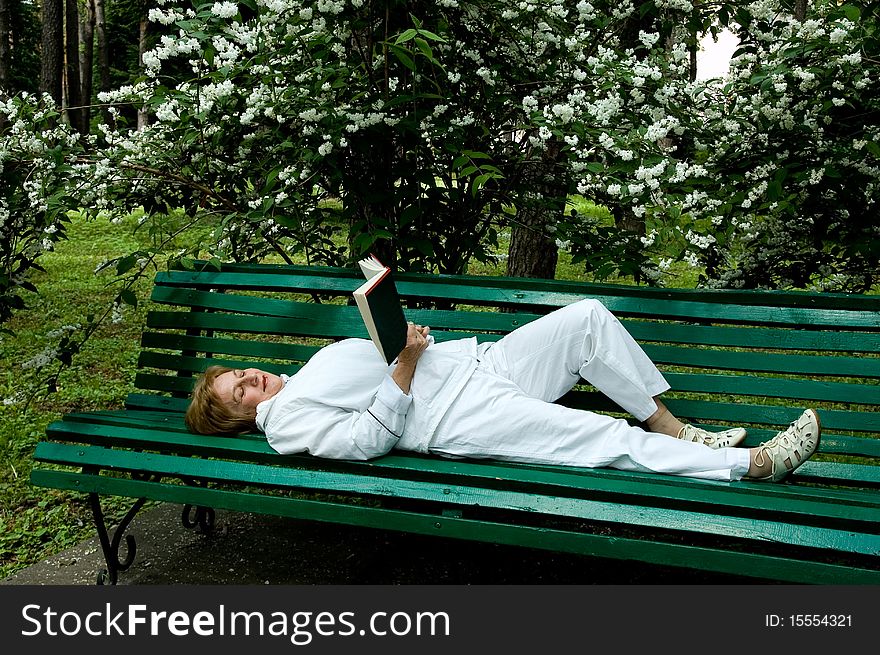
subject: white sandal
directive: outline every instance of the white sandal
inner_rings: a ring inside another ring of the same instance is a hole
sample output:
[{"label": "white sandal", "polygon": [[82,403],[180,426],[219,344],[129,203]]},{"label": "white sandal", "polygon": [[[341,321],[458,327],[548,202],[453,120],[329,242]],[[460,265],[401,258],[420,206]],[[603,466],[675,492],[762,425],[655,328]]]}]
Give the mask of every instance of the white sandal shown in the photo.
[{"label": "white sandal", "polygon": [[806,461],[816,452],[820,439],[821,426],[818,415],[814,410],[808,409],[785,430],[779,433],[772,439],[758,446],[758,450],[754,457],[754,463],[760,467],[765,466],[768,458],[771,464],[771,475],[752,479],[759,480],[777,482],[782,480]]},{"label": "white sandal", "polygon": [[718,432],[711,432],[686,424],[679,432],[675,438],[700,443],[710,448],[715,449],[734,447],[740,444],[745,438],[747,433],[744,428],[734,428]]}]

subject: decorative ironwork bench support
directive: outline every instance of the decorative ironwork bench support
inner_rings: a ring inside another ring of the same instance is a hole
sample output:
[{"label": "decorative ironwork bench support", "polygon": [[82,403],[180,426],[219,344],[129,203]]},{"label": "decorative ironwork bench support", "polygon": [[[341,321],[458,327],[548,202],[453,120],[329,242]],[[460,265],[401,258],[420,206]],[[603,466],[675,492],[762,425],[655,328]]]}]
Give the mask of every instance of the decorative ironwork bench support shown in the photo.
[{"label": "decorative ironwork bench support", "polygon": [[[100,585],[109,584],[113,585],[117,584],[119,573],[127,570],[133,563],[137,550],[136,540],[133,535],[125,533],[130,524],[147,500],[146,497],[137,499],[110,536],[98,493],[90,493],[89,498],[96,528],[107,568],[98,572],[96,584]],[[181,516],[183,526],[189,529],[199,528],[202,533],[207,535],[212,533],[215,522],[215,512],[212,508],[185,504]],[[132,473],[131,478],[155,482],[161,480],[162,476],[158,474],[148,475],[140,475]],[[208,483],[186,478],[180,478],[186,485],[206,487]],[[125,537],[126,554],[124,559],[120,559],[120,548],[123,536]],[[84,472],[97,473],[97,470],[84,470]]]},{"label": "decorative ironwork bench support", "polygon": [[[198,528],[203,534],[207,535],[213,532],[215,521],[215,512],[211,507],[195,506],[186,503],[183,508],[181,519],[184,527],[188,529],[194,529]],[[200,481],[190,478],[180,477],[179,479],[187,485],[207,488],[207,481]]]},{"label": "decorative ironwork bench support", "polygon": [[101,585],[107,584],[116,585],[118,578],[118,572],[127,570],[134,561],[137,549],[135,538],[132,534],[125,535],[126,555],[124,560],[120,560],[119,553],[122,537],[130,524],[147,499],[139,498],[129,510],[114,531],[111,538],[108,532],[104,515],[100,503],[100,499],[98,493],[90,493],[89,498],[97,531],[107,568],[98,572],[96,584]]}]

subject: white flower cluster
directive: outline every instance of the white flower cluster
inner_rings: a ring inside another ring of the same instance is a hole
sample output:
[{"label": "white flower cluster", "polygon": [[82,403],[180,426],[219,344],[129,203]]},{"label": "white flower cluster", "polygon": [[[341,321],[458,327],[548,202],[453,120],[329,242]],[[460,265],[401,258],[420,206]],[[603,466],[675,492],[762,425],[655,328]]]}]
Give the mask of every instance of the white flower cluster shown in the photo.
[{"label": "white flower cluster", "polygon": [[59,352],[56,347],[49,346],[36,355],[21,364],[21,368],[26,369],[34,369],[38,370],[45,367],[57,359]]},{"label": "white flower cluster", "polygon": [[238,14],[238,8],[236,3],[227,1],[222,2],[215,2],[211,8],[211,12],[216,16],[223,18],[230,18]]}]

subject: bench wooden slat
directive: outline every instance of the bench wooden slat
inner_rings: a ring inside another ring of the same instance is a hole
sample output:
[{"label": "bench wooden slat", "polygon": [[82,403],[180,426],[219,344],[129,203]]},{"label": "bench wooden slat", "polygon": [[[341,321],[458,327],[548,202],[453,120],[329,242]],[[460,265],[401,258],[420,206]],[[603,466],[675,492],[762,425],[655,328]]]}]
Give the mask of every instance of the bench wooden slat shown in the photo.
[{"label": "bench wooden slat", "polygon": [[260,504],[255,504],[253,495],[246,493],[181,486],[37,469],[32,476],[34,484],[69,490],[126,496],[134,498],[144,497],[175,503],[195,503],[234,511],[259,512],[280,516],[396,530],[456,538],[462,538],[623,559],[633,559],[672,566],[695,567],[710,571],[798,582],[808,581],[830,584],[875,584],[880,582],[880,572],[867,569],[808,561],[795,561],[770,556],[678,544],[663,544],[656,541],[580,533],[518,525],[504,525],[452,517],[427,516],[396,510],[346,505],[342,507],[317,501],[277,497],[262,497]]},{"label": "bench wooden slat", "polygon": [[[180,401],[180,409],[176,412],[163,411],[166,405],[136,401],[131,404],[138,410],[99,412],[83,412],[66,415],[63,422],[53,428],[58,430],[57,434],[63,434],[65,422],[83,422],[107,426],[145,428],[189,434],[183,423],[182,413],[188,402],[184,399],[174,399]],[[880,467],[850,464],[844,466],[829,462],[810,462],[797,472],[794,477],[809,477],[815,480],[835,480],[843,483],[876,486],[880,483]],[[820,452],[827,454],[842,454],[850,456],[869,456],[874,443],[862,438],[825,434]],[[768,430],[758,430],[751,428],[745,445],[756,445],[772,437],[776,431]],[[265,440],[263,435],[255,434],[236,437],[243,439]],[[711,430],[720,428],[716,425],[695,424]],[[155,436],[161,446],[161,433]],[[159,417],[154,421],[151,417]]]},{"label": "bench wooden slat", "polygon": [[665,346],[653,344],[644,344],[644,350],[655,363],[706,368],[785,374],[792,376],[818,376],[880,378],[880,359],[859,357],[808,355],[783,354],[779,353],[727,351],[704,348],[684,348],[676,346]]},{"label": "bench wooden slat", "polygon": [[[603,303],[613,312],[622,316],[646,316],[657,319],[686,317],[692,320],[701,319],[711,322],[743,322],[753,324],[828,327],[847,325],[851,328],[879,329],[880,321],[875,312],[869,311],[793,306],[786,307],[753,305],[746,308],[736,304],[706,303],[706,299],[680,300],[676,298],[628,297],[616,295],[602,297]],[[453,284],[441,285],[434,281],[412,281],[411,277],[397,276],[397,287],[403,297],[429,297],[470,304],[511,305],[561,307],[588,296],[588,286],[571,292],[522,290],[512,293],[506,290]],[[259,273],[241,273],[235,274],[207,271],[170,278],[157,278],[157,285],[172,285],[190,287],[228,289],[284,291],[295,293],[334,293],[338,295],[348,295],[363,282],[363,277],[339,278],[304,282],[300,278]]]},{"label": "bench wooden slat", "polygon": [[620,321],[636,340],[642,342],[660,341],[681,344],[756,349],[818,351],[823,352],[864,352],[877,353],[880,349],[880,333],[857,333],[838,330],[809,331],[805,330],[750,327],[716,326],[666,323],[658,324],[653,321],[624,320]]},{"label": "bench wooden slat", "polygon": [[184,477],[221,483],[258,484],[270,483],[273,487],[419,500],[458,506],[524,511],[595,521],[604,521],[686,532],[693,530],[743,539],[798,545],[809,543],[813,547],[870,555],[880,554],[880,534],[857,534],[854,539],[851,531],[805,525],[793,529],[770,510],[761,518],[728,516],[724,522],[717,521],[715,515],[703,512],[581,498],[512,490],[498,491],[452,483],[442,486],[418,480],[393,480],[383,477],[326,471],[306,470],[222,460],[201,460],[138,452],[118,452],[99,447],[88,447],[51,444],[41,450],[38,460],[50,463],[94,467],[116,471],[156,474],[166,477]]},{"label": "bench wooden slat", "polygon": [[754,375],[729,375],[674,373],[664,372],[664,376],[675,391],[680,392],[691,391],[695,392],[768,397],[875,405],[880,405],[880,385],[831,382],[820,380],[809,380],[761,377]]},{"label": "bench wooden slat", "polygon": [[198,336],[170,333],[145,332],[142,336],[141,347],[146,348],[237,355],[257,358],[284,359],[288,361],[307,361],[320,347],[297,344],[259,340],[230,339],[219,337]]},{"label": "bench wooden slat", "polygon": [[[622,284],[586,282],[568,280],[458,274],[454,275],[395,272],[395,278],[404,281],[429,282],[438,287],[446,286],[486,288],[519,291],[523,290],[575,294],[586,288],[598,295],[622,296],[677,300],[692,300],[741,305],[761,305],[834,309],[849,309],[856,307],[865,311],[880,311],[880,296],[824,292],[820,294],[799,291],[663,288]],[[312,279],[301,283],[308,289],[310,284],[333,284],[335,279],[360,279],[360,272],[353,268],[321,267],[303,265],[228,263],[223,265],[222,273],[258,273],[290,278],[300,277]],[[186,285],[201,272],[178,269],[160,272],[156,277],[156,284],[182,283]]]},{"label": "bench wooden slat", "polygon": [[[665,377],[675,391],[690,391],[731,395],[740,395],[842,402],[880,405],[880,385],[862,385],[851,383],[838,383],[819,380],[789,380],[777,378],[765,378],[754,376],[732,376],[683,373],[664,373]],[[253,364],[253,360],[238,360],[219,357],[206,358],[142,351],[138,360],[138,367],[197,373],[204,371],[209,365],[218,364],[235,368],[247,368]],[[269,372],[293,374],[301,368],[298,364],[263,362],[259,367]],[[271,348],[264,348],[262,356],[272,356]],[[313,353],[317,348],[309,348]]]},{"label": "bench wooden slat", "polygon": [[139,410],[151,410],[173,412],[183,415],[189,404],[189,398],[174,397],[166,395],[153,394],[131,393],[126,398],[125,405],[126,409]]},{"label": "bench wooden slat", "polygon": [[[836,350],[877,352],[880,348],[880,334],[838,330],[817,332],[798,329],[785,330],[749,327],[690,325],[623,319],[623,323],[637,340],[750,348],[764,348],[832,351]],[[171,305],[188,306],[259,315],[286,317],[295,316],[303,303],[286,299],[240,296],[185,289],[157,288],[153,291],[153,301]],[[509,331],[513,325],[508,315],[498,315],[485,312],[460,312],[406,309],[414,319],[430,319],[430,324],[436,327],[454,326],[458,329]],[[516,327],[541,315],[537,313],[520,313],[514,318]],[[328,309],[315,311],[331,311],[340,305],[330,305]],[[469,320],[482,321],[468,325]]]},{"label": "bench wooden slat", "polygon": [[[189,434],[183,423],[182,413],[188,401],[182,399],[170,399],[166,397],[150,396],[150,399],[157,398],[179,401],[181,406],[177,412],[166,411],[165,405],[153,404],[136,399],[131,405],[140,409],[98,411],[96,412],[79,412],[65,415],[64,422],[80,422],[120,427],[135,427]],[[801,479],[814,482],[829,482],[872,487],[880,487],[880,467],[870,465],[846,464],[824,461],[809,461],[793,474],[793,479]],[[835,448],[833,444],[836,440],[843,439],[851,443],[855,438],[827,436],[831,444],[826,452],[851,454],[859,451],[859,447],[850,445]],[[756,444],[772,436],[771,430],[757,433],[753,430],[747,443]],[[388,462],[398,461],[396,455],[388,455],[372,464],[376,466],[384,466]],[[265,440],[262,434],[250,434],[237,437],[236,439]],[[524,466],[509,463],[504,466]],[[705,425],[710,430],[716,426]],[[542,468],[532,464],[530,468]],[[162,444],[159,440],[157,447]],[[484,468],[486,463],[481,464]]]},{"label": "bench wooden slat", "polygon": [[[257,317],[200,312],[150,312],[147,316],[147,326],[154,329],[197,329],[250,334],[279,334],[296,337],[368,338],[356,307],[335,307],[332,311],[318,310],[322,317]],[[644,349],[654,361],[661,364],[673,362],[685,366],[711,366],[736,370],[751,370],[793,374],[880,378],[880,358],[807,355],[788,355],[768,353],[745,353],[645,344]],[[461,338],[472,333],[457,334],[439,332],[438,340]]]},{"label": "bench wooden slat", "polygon": [[[861,529],[870,532],[880,530],[876,519],[880,506],[880,492],[862,492],[857,503],[843,491],[821,490],[803,486],[767,489],[769,485],[756,483],[758,487],[746,493],[731,491],[729,487],[708,485],[701,489],[682,481],[658,483],[639,475],[615,476],[582,475],[576,484],[568,479],[570,487],[615,498],[617,502],[633,502],[634,498],[651,505],[676,503],[681,507],[710,504],[716,507],[736,508],[744,512],[773,512],[796,515],[809,524],[833,527],[841,521],[864,524]],[[187,455],[200,453],[233,460],[245,455],[257,462],[282,463],[277,455],[267,460],[263,444],[256,440],[244,439],[237,443],[219,438],[189,440],[188,435],[176,433],[163,434],[161,443],[156,443],[156,434],[144,429],[130,428],[123,429],[73,423],[65,428],[64,433],[98,445],[128,444]],[[494,483],[492,488],[509,489],[524,483],[533,494],[544,488],[535,472],[523,471],[519,480],[507,477]],[[349,470],[371,471],[372,466],[360,463]],[[448,469],[441,484],[453,483],[455,476],[449,476]],[[545,473],[543,477],[550,481],[560,479],[551,473]],[[44,452],[41,448],[34,457],[41,459]],[[397,471],[396,481],[402,479],[402,471]],[[438,468],[432,466],[433,475],[437,475]],[[52,429],[58,433],[54,423]]]},{"label": "bench wooden slat", "polygon": [[212,358],[176,355],[146,351],[142,351],[138,359],[138,366],[142,368],[151,368],[162,369],[187,373],[199,373],[203,371],[209,366],[216,364],[233,368],[248,368],[258,363],[260,369],[276,374],[293,374],[302,366],[298,364],[269,362],[255,362],[251,360],[240,360],[214,357]]}]

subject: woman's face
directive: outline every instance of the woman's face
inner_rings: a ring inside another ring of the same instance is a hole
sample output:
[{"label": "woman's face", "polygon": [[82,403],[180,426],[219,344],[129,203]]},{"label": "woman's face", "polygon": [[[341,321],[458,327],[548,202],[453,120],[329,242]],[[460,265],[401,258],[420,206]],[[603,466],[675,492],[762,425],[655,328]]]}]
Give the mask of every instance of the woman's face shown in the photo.
[{"label": "woman's face", "polygon": [[254,368],[230,370],[216,377],[214,381],[214,391],[223,403],[245,416],[256,417],[256,405],[271,398],[283,388],[283,381],[279,376]]}]

